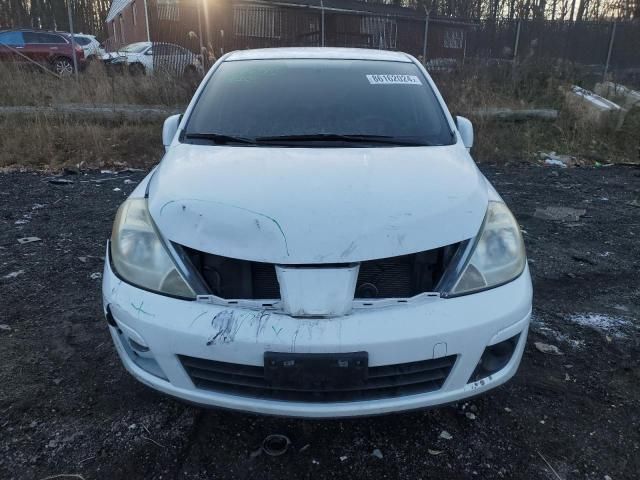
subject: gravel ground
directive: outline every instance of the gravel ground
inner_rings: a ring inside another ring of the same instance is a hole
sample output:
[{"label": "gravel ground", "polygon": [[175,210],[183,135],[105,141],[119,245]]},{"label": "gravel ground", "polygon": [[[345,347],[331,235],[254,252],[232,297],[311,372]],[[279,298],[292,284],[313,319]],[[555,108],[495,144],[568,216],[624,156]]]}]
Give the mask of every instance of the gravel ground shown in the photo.
[{"label": "gravel ground", "polygon": [[[115,210],[144,174],[138,173],[66,175],[73,183],[56,186],[37,173],[0,174],[0,478],[41,479],[52,475],[76,474],[87,480],[103,478],[408,478],[633,479],[640,473],[640,365],[639,361],[640,275],[640,169],[624,167],[562,169],[482,166],[511,207],[524,228],[535,289],[534,319],[520,371],[512,381],[488,394],[463,403],[432,410],[354,420],[326,421],[293,420],[195,408],[158,395],[132,379],[119,363],[101,313],[100,278],[105,245]],[[285,454],[276,458],[258,453],[263,438],[272,433],[286,434],[293,442]],[[563,355],[542,354],[535,341],[556,346]],[[22,244],[17,239],[34,236],[41,240]],[[568,207],[579,212],[553,209],[546,207]]]}]

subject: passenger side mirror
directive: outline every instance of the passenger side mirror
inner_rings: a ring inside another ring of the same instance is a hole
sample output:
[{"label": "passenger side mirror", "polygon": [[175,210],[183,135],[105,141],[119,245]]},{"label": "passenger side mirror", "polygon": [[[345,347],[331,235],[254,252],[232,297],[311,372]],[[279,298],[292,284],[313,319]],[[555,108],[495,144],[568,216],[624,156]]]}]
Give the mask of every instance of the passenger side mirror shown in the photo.
[{"label": "passenger side mirror", "polygon": [[465,146],[468,150],[472,148],[474,139],[473,125],[472,125],[471,121],[466,118],[461,116],[456,116],[456,124],[458,131]]},{"label": "passenger side mirror", "polygon": [[180,114],[169,116],[164,122],[162,136],[163,144],[166,150],[167,150],[176,134],[182,115]]}]

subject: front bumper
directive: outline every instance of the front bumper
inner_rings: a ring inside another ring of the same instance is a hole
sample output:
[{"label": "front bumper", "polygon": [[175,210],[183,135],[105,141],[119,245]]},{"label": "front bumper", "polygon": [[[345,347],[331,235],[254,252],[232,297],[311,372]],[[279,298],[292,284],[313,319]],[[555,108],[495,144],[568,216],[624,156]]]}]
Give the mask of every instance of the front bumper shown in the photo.
[{"label": "front bumper", "polygon": [[[109,310],[116,325],[109,328],[117,350],[127,370],[141,382],[157,390],[193,403],[258,413],[300,417],[342,417],[379,414],[428,407],[458,401],[499,386],[515,374],[523,353],[531,313],[532,289],[528,267],[519,278],[503,286],[480,293],[449,299],[430,297],[418,302],[371,309],[355,310],[348,316],[322,319],[303,319],[275,313],[219,306],[201,302],[179,300],[145,291],[127,284],[114,275],[107,260],[103,278],[103,297],[105,313]],[[399,364],[456,355],[455,363],[441,388],[435,391],[383,399],[327,403],[271,400],[216,392],[195,387],[177,355],[262,367],[265,351],[305,353],[369,352],[369,367]],[[518,335],[518,342],[508,363],[498,372],[476,382],[469,381],[485,348]],[[222,313],[233,320],[223,341],[211,341],[216,332],[213,319]],[[138,352],[133,351],[131,345],[138,346]]]}]

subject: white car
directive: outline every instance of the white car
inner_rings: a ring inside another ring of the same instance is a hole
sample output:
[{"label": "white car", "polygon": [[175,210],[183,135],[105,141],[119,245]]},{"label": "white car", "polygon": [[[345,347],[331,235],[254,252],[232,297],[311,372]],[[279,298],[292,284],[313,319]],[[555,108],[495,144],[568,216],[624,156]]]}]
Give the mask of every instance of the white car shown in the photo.
[{"label": "white car", "polygon": [[203,67],[197,56],[188,49],[175,44],[158,42],[136,42],[128,45],[115,52],[111,52],[103,55],[102,59],[107,66],[115,66],[122,65],[127,67],[131,74],[152,74],[159,71],[176,75],[194,75],[203,73]]},{"label": "white car", "polygon": [[192,403],[261,413],[301,417],[346,417],[409,410],[453,402],[493,389],[515,375],[526,341],[532,305],[532,287],[520,227],[499,195],[476,166],[469,153],[473,140],[472,125],[461,116],[453,119],[426,69],[411,55],[385,51],[330,48],[288,48],[231,52],[220,59],[206,75],[183,116],[168,117],[162,132],[167,154],[117,211],[103,276],[104,311],[115,346],[127,370],[145,385]]},{"label": "white car", "polygon": [[74,34],[74,42],[78,45],[83,49],[85,56],[86,60],[98,59],[102,58],[106,53],[99,42],[94,35],[82,34]]}]

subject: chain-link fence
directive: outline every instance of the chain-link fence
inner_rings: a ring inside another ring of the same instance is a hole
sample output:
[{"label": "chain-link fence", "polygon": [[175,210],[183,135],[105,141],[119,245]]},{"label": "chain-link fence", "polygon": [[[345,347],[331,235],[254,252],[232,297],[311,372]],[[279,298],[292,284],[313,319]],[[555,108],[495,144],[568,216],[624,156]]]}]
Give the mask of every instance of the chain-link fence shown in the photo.
[{"label": "chain-link fence", "polygon": [[[531,20],[477,20],[430,17],[421,11],[381,4],[364,3],[348,0],[291,0],[286,3],[273,3],[251,0],[238,0],[231,2],[203,2],[192,0],[148,0],[150,39],[164,46],[156,52],[167,52],[163,59],[154,57],[154,63],[170,64],[172,70],[183,71],[184,50],[172,49],[169,45],[177,45],[197,56],[205,72],[215,59],[227,52],[241,49],[298,46],[354,47],[405,51],[421,59],[429,68],[434,70],[455,68],[466,63],[484,64],[509,63],[514,67],[539,61],[550,62],[557,66],[570,65],[584,67],[600,74],[640,71],[640,23],[535,21]],[[169,59],[174,51],[175,59]]]}]

